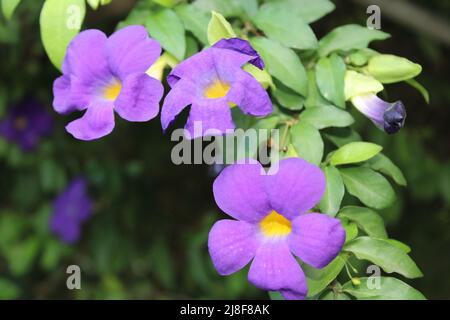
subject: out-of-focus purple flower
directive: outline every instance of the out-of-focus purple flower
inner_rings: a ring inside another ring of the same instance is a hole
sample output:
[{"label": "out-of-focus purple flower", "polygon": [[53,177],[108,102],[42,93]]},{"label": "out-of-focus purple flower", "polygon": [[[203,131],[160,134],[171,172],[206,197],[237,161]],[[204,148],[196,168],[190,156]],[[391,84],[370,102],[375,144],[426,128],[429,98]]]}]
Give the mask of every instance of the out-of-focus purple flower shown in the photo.
[{"label": "out-of-focus purple flower", "polygon": [[87,193],[87,184],[85,178],[77,178],[71,182],[63,192],[56,199],[53,204],[53,213],[50,222],[50,230],[54,233],[65,243],[72,244],[79,240],[81,233],[81,225],[92,215],[92,202]]},{"label": "out-of-focus purple flower", "polygon": [[406,118],[406,110],[402,102],[398,101],[393,103],[389,103],[381,99],[374,94],[367,94],[353,97],[351,101],[356,108],[367,117],[380,129],[389,134],[395,134],[404,126]]},{"label": "out-of-focus purple flower", "polygon": [[[237,105],[244,113],[254,116],[266,116],[272,112],[272,104],[268,94],[259,82],[251,75],[242,69],[245,64],[251,62],[261,67],[263,63],[257,52],[244,40],[231,39],[225,41],[219,41],[217,45],[196,54],[174,68],[167,79],[171,89],[164,102],[161,114],[162,127],[165,130],[185,107],[191,105],[189,116],[185,128],[189,134],[188,138],[196,138],[200,136],[224,134],[227,130],[231,130],[235,128],[232,118],[230,106]],[[201,123],[201,130],[194,130],[196,122]]]},{"label": "out-of-focus purple flower", "polygon": [[289,158],[279,162],[278,171],[271,171],[266,175],[261,174],[263,167],[258,164],[235,164],[224,169],[214,183],[213,190],[216,203],[225,212],[237,220],[220,220],[212,228],[209,235],[208,248],[214,265],[220,275],[229,275],[243,268],[253,259],[248,276],[249,281],[259,288],[269,291],[278,291],[287,299],[304,299],[307,293],[307,286],[305,276],[294,255],[298,257],[305,263],[317,268],[323,268],[337,256],[345,242],[345,232],[339,220],[317,213],[307,213],[321,198],[325,190],[325,176],[319,168],[299,158]]},{"label": "out-of-focus purple flower", "polygon": [[66,128],[75,138],[83,140],[93,140],[110,134],[115,126],[114,115],[115,110],[121,118],[129,121],[138,122],[148,121],[156,117],[159,111],[159,104],[164,90],[162,84],[157,80],[147,75],[146,71],[153,65],[160,55],[161,48],[158,42],[150,38],[145,28],[141,26],[129,26],[116,32],[108,38],[99,30],[88,30],[80,33],[73,39],[68,48],[62,67],[63,75],[56,80],[53,87],[54,97],[53,106],[58,113],[65,114],[73,112],[86,110],[83,117],[68,124]]},{"label": "out-of-focus purple flower", "polygon": [[0,135],[11,142],[17,143],[23,151],[33,151],[37,146],[41,137],[50,134],[53,128],[53,119],[48,113],[43,105],[32,99],[28,99],[23,102],[13,106],[5,119],[0,122]]}]

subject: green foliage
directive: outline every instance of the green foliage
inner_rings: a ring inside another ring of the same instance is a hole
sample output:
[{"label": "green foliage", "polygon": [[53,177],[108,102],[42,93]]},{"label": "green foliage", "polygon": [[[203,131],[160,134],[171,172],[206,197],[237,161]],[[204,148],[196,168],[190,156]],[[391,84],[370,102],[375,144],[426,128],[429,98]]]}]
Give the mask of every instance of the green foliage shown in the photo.
[{"label": "green foliage", "polygon": [[332,102],[337,106],[341,108],[345,108],[344,83],[346,68],[344,61],[338,55],[334,54],[329,57],[324,57],[319,60],[316,66],[316,80],[320,91],[324,97],[328,100]]},{"label": "green foliage", "polygon": [[161,46],[168,52],[180,60],[184,58],[186,51],[185,30],[183,24],[177,14],[172,9],[166,9],[147,18],[146,27],[150,35],[161,43]]},{"label": "green foliage", "polygon": [[323,156],[324,145],[319,131],[315,127],[304,121],[300,121],[300,122],[292,126],[291,131],[291,140],[296,152],[298,156],[316,165],[320,164]]},{"label": "green foliage", "polygon": [[311,124],[315,127],[320,130],[331,127],[347,127],[354,123],[354,118],[346,111],[340,109],[333,106],[327,106],[323,105],[325,106],[320,106],[308,108],[302,114],[301,119]]},{"label": "green foliage", "polygon": [[335,166],[340,165],[347,164],[351,164],[365,161],[370,159],[377,155],[382,150],[381,146],[372,143],[362,142],[351,142],[341,147],[333,153],[330,159],[330,163]]},{"label": "green foliage", "polygon": [[40,28],[42,41],[49,58],[55,67],[61,70],[63,60],[66,53],[66,49],[73,38],[77,35],[81,28],[84,18],[86,9],[84,0],[46,0],[42,9],[40,16]]},{"label": "green foliage", "polygon": [[220,40],[225,39],[234,38],[236,35],[232,27],[226,19],[219,13],[212,11],[212,17],[209,23],[207,33],[208,41],[211,46]]},{"label": "green foliage", "polygon": [[337,168],[333,166],[328,166],[324,168],[326,180],[326,191],[319,204],[319,208],[322,212],[334,217],[339,210],[345,193],[345,189],[343,181],[341,176]]},{"label": "green foliage", "polygon": [[6,19],[10,19],[18,5],[20,4],[21,0],[1,0],[1,2],[0,2],[3,14]]},{"label": "green foliage", "polygon": [[422,67],[419,65],[408,60],[408,59],[392,55],[384,54],[372,57],[369,61],[367,68],[368,73],[378,80],[383,83],[393,83],[400,82],[414,78],[419,75],[422,71]]}]

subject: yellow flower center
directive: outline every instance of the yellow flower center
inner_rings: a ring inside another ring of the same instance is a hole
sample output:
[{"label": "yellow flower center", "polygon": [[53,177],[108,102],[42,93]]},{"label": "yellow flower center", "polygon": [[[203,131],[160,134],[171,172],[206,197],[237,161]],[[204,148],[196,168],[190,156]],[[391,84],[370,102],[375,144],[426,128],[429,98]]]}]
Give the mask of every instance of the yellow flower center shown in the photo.
[{"label": "yellow flower center", "polygon": [[20,131],[25,129],[27,127],[28,123],[27,119],[24,117],[19,117],[14,120],[14,127],[18,130]]},{"label": "yellow flower center", "polygon": [[231,86],[229,84],[217,79],[205,89],[204,94],[205,97],[209,99],[216,99],[225,97],[229,91]]},{"label": "yellow flower center", "polygon": [[279,214],[275,211],[273,211],[265,217],[260,223],[260,228],[264,235],[269,237],[286,236],[291,233],[292,229],[291,222],[283,216]]},{"label": "yellow flower center", "polygon": [[118,96],[121,90],[122,86],[121,82],[117,80],[114,81],[114,82],[107,86],[103,89],[103,97],[107,100],[115,101]]}]

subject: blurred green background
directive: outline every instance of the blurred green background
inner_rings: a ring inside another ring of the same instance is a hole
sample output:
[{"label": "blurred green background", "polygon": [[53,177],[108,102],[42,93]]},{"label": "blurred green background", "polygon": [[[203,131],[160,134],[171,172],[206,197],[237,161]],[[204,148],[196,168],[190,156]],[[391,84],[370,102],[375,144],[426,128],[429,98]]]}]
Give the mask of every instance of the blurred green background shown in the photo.
[{"label": "blurred green background", "polygon": [[[6,116],[10,105],[28,96],[34,96],[45,105],[56,121],[53,135],[43,140],[35,153],[22,153],[19,148],[0,138],[0,299],[23,298],[165,299],[200,298],[267,298],[267,294],[254,288],[246,280],[246,270],[225,278],[218,276],[211,264],[206,247],[207,234],[214,221],[224,217],[215,206],[211,186],[213,179],[212,170],[206,166],[174,166],[170,160],[171,143],[169,135],[163,136],[158,119],[145,124],[127,123],[118,118],[116,128],[112,134],[98,141],[88,143],[74,140],[63,128],[70,118],[57,115],[51,108],[53,80],[59,75],[46,56],[40,40],[38,20],[43,1],[24,0],[11,21],[0,20],[0,119]],[[403,84],[389,87],[389,100],[401,99],[408,109],[407,127],[395,136],[388,136],[377,130],[367,119],[352,111],[357,120],[357,128],[366,140],[385,146],[385,153],[403,170],[408,181],[408,188],[397,188],[398,200],[394,207],[383,212],[391,236],[411,246],[412,256],[424,273],[424,278],[409,282],[431,299],[450,299],[450,200],[450,68],[449,64],[450,44],[442,40],[442,33],[449,33],[450,29],[424,34],[382,11],[382,29],[392,35],[391,39],[377,43],[372,47],[379,51],[404,56],[421,64],[425,70],[419,79],[432,94],[429,107],[418,92]],[[62,245],[49,231],[48,224],[52,201],[71,179],[80,175],[86,176],[90,184],[89,193],[95,201],[95,214],[84,226],[81,241],[73,246]],[[367,18],[366,9],[358,0],[335,0],[336,11],[312,25],[319,38],[336,26],[349,23],[365,24]],[[119,22],[125,19],[136,1],[113,0],[112,4],[97,11],[90,10],[84,28],[98,28],[107,33],[113,32]],[[408,1],[446,22],[450,21],[450,2],[438,0]],[[66,267],[72,264],[80,265],[82,272],[82,290],[70,291],[66,288]]]}]

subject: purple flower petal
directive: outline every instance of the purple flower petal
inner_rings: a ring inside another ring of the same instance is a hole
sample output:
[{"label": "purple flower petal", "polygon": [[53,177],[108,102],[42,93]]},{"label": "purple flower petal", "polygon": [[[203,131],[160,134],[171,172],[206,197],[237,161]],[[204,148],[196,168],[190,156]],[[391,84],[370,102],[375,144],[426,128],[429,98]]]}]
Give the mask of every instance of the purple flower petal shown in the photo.
[{"label": "purple flower petal", "polygon": [[193,56],[179,64],[173,69],[168,78],[169,83],[172,87],[181,79],[188,79],[197,84],[204,85],[213,78],[218,78],[222,80],[230,82],[234,80],[234,73],[238,70],[251,59],[251,57],[234,51],[214,48],[209,48]]},{"label": "purple flower petal", "polygon": [[215,99],[207,100],[194,102],[191,107],[188,119],[185,128],[190,133],[188,138],[193,139],[203,136],[213,136],[225,134],[229,130],[233,130],[235,129],[229,104],[225,99]]},{"label": "purple flower petal", "polygon": [[317,167],[300,158],[290,158],[282,160],[278,163],[278,167],[272,167],[265,179],[265,189],[268,195],[270,203],[274,210],[280,214],[291,220],[297,216],[311,209],[319,202],[325,191],[325,177],[322,171]]},{"label": "purple flower petal", "polygon": [[104,102],[98,102],[89,106],[85,114],[80,118],[68,124],[66,128],[68,132],[72,134],[75,138],[86,141],[98,139],[111,133],[115,125],[114,120],[114,112],[112,103],[103,101]]},{"label": "purple flower petal", "polygon": [[265,68],[264,62],[256,50],[252,47],[248,41],[238,38],[233,38],[231,39],[223,39],[214,44],[213,47],[223,49],[227,49],[235,51],[254,57],[255,58],[249,61],[249,62],[258,68],[262,70]]},{"label": "purple flower petal", "polygon": [[53,104],[55,111],[61,114],[66,114],[77,110],[77,107],[72,104],[71,99],[71,85],[70,76],[64,75],[55,80],[53,86],[53,91],[54,97]]},{"label": "purple flower petal", "polygon": [[164,102],[161,112],[161,121],[163,130],[166,130],[180,112],[186,107],[192,103],[194,94],[196,89],[195,84],[188,80],[184,80],[178,82],[167,95]]},{"label": "purple flower petal", "polygon": [[276,242],[268,242],[260,246],[251,265],[248,276],[249,281],[257,287],[263,290],[270,291],[279,291],[287,299],[305,299],[307,292],[307,286],[305,276],[299,264],[291,253],[287,245],[283,240]]},{"label": "purple flower petal", "polygon": [[161,54],[161,45],[155,40],[149,38],[147,31],[143,26],[128,26],[116,32],[109,37],[106,44],[106,48],[110,70],[123,81],[124,81],[127,76],[133,73],[144,73],[151,67]]},{"label": "purple flower petal", "polygon": [[244,71],[240,71],[237,76],[227,96],[227,100],[234,103],[245,113],[254,116],[265,116],[273,112],[272,104],[269,96],[267,92],[259,82],[251,75]]},{"label": "purple flower petal", "polygon": [[114,104],[116,112],[125,120],[139,122],[148,121],[156,117],[159,112],[159,102],[161,99],[164,92],[164,89],[161,83],[144,73],[136,73],[128,76],[122,84],[122,88],[118,97]]},{"label": "purple flower petal", "polygon": [[97,30],[86,30],[77,35],[71,42],[68,47],[67,52],[65,57],[64,68],[65,69],[85,83],[93,86],[103,81],[107,81],[112,77],[107,61],[106,51],[105,49],[107,38],[105,34]]},{"label": "purple flower petal", "polygon": [[291,251],[304,262],[316,268],[323,268],[335,258],[340,252],[345,241],[345,232],[339,220],[322,214],[306,214],[296,218],[292,223],[292,233],[288,241]]},{"label": "purple flower petal", "polygon": [[254,225],[239,221],[231,220],[220,220],[214,224],[209,234],[208,247],[213,263],[219,274],[224,275],[229,275],[240,270],[249,263],[254,256],[258,245],[255,235],[256,229]]},{"label": "purple flower petal", "polygon": [[71,244],[75,242],[79,239],[81,230],[81,224],[91,216],[92,212],[92,203],[87,194],[87,186],[86,182],[83,178],[79,178],[72,181],[62,193],[58,196],[53,205],[53,213],[50,220],[50,228],[53,233],[57,234],[62,241]]},{"label": "purple flower petal", "polygon": [[263,188],[263,183],[262,166],[258,163],[252,164],[235,164],[224,169],[216,179],[213,185],[213,190],[215,201],[220,209],[235,219],[253,223],[257,223],[268,214],[270,213],[272,209],[269,204],[268,200]]}]

